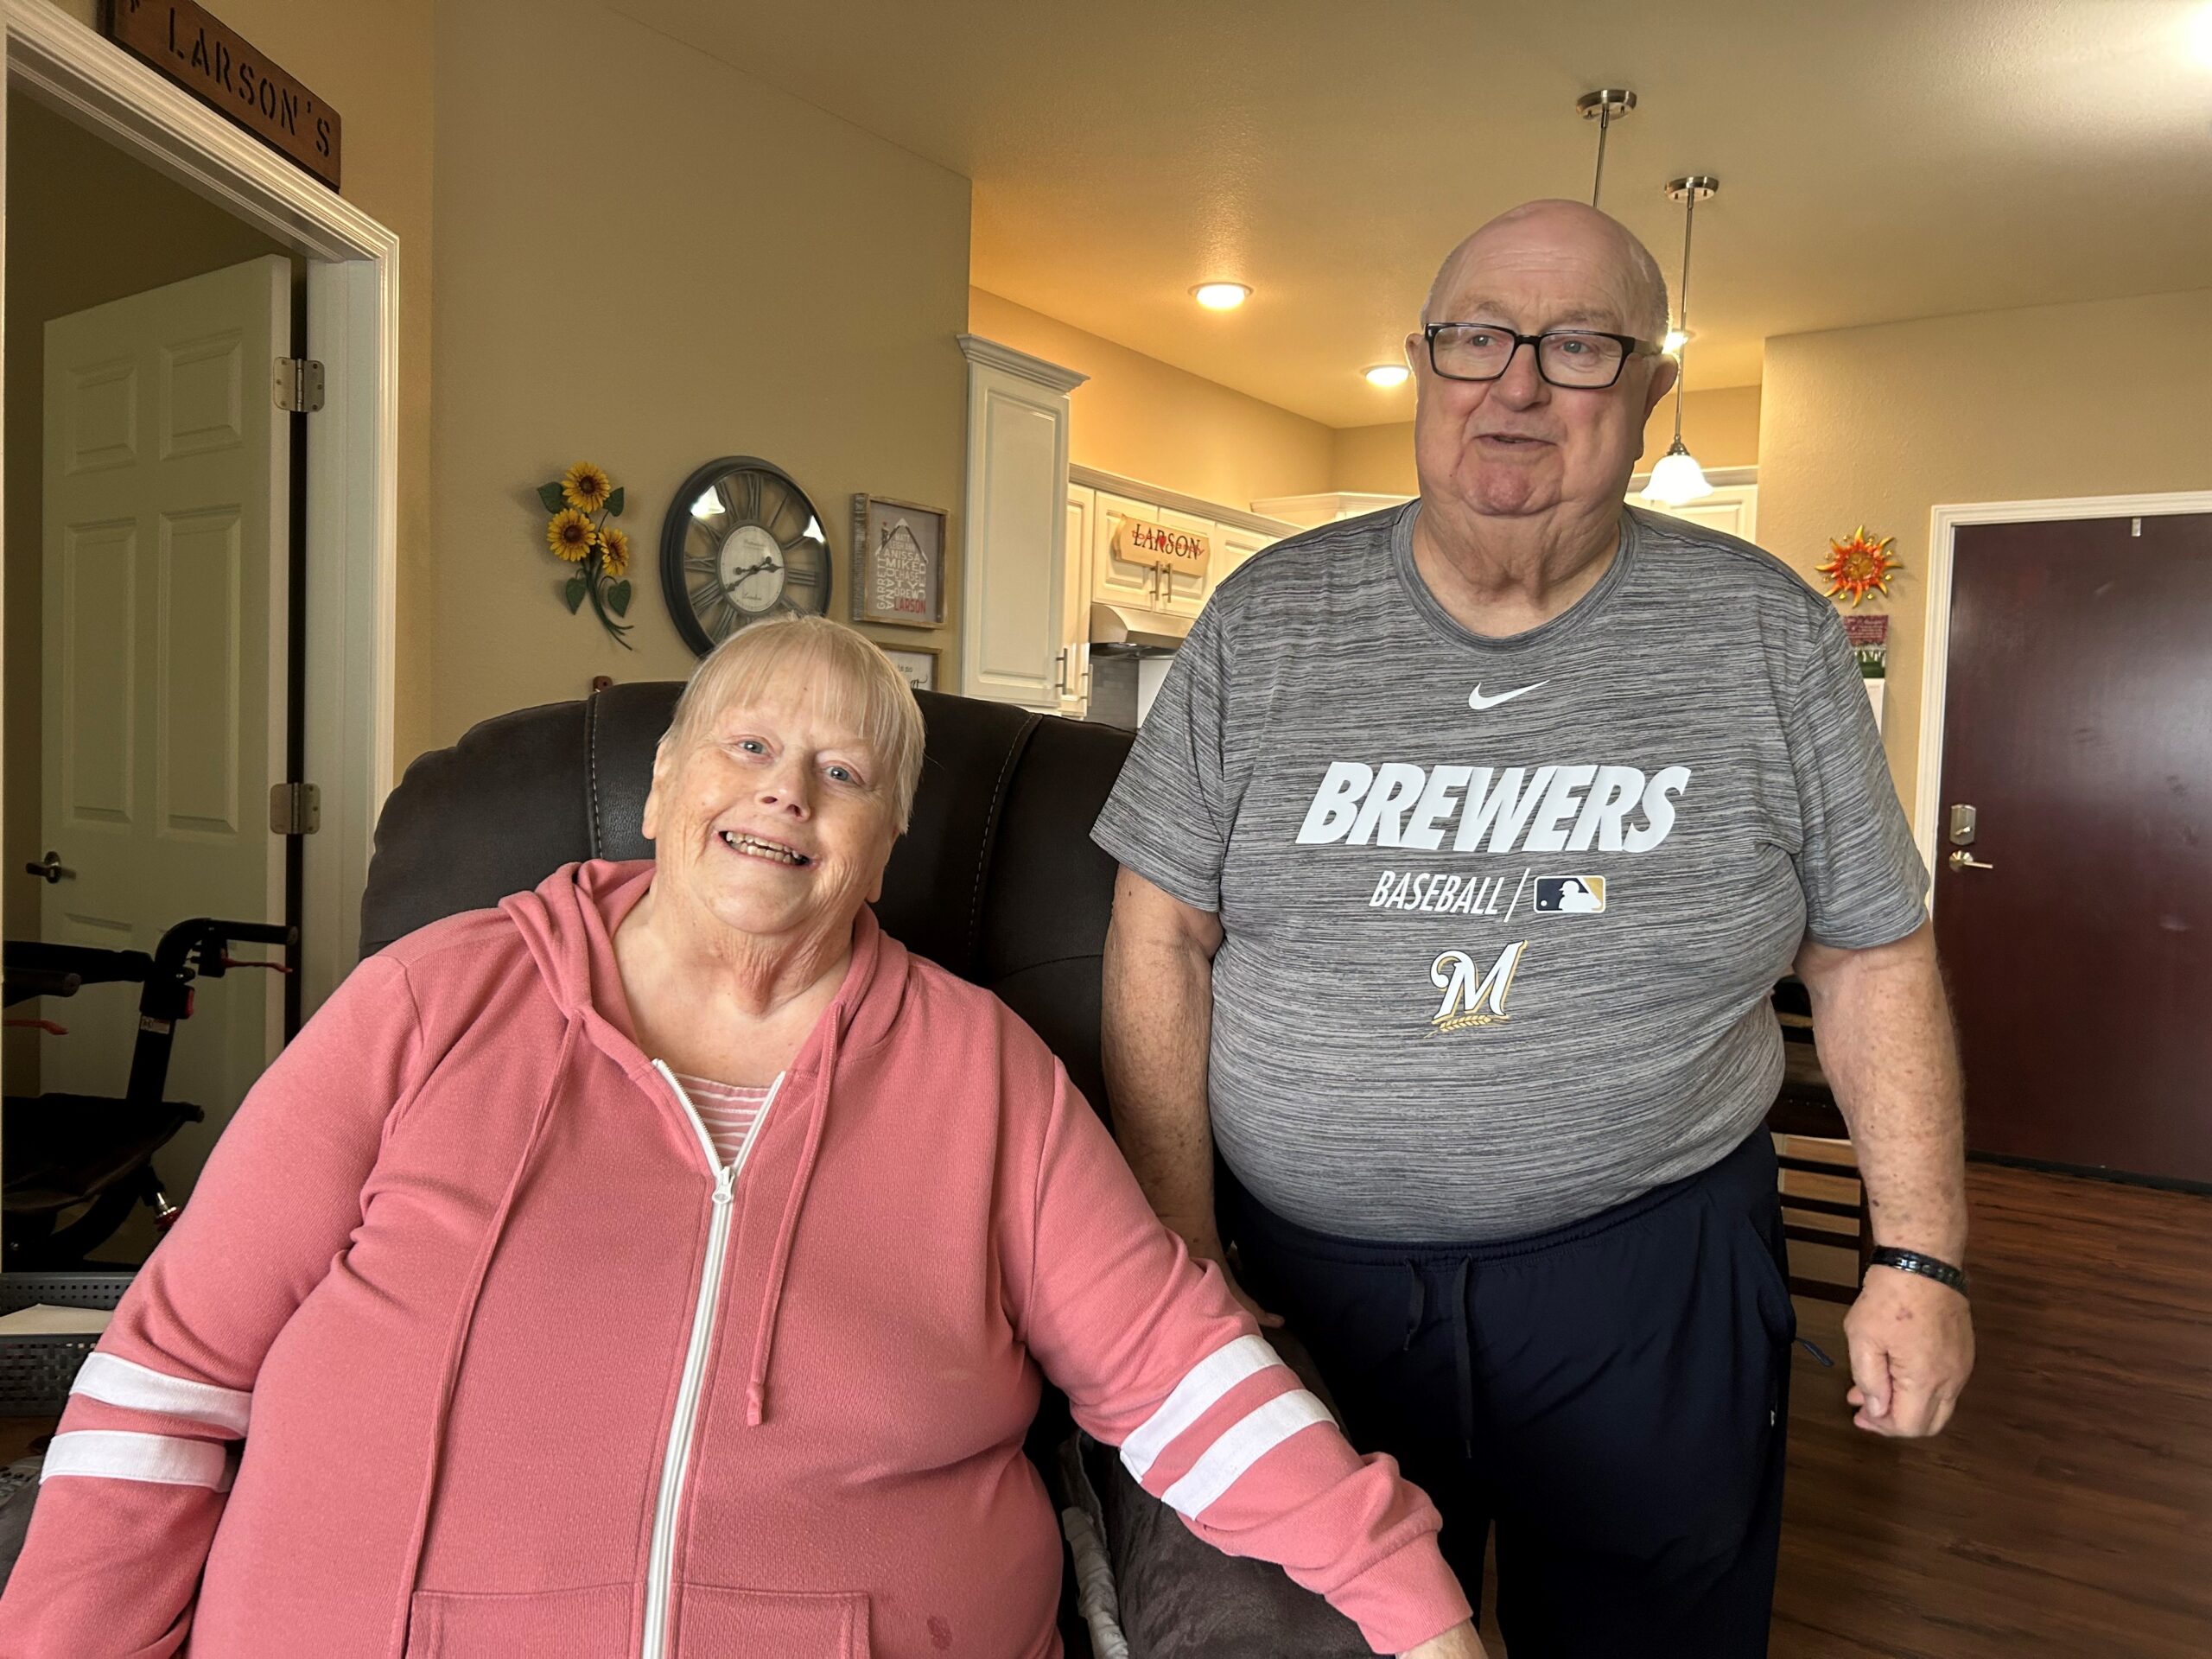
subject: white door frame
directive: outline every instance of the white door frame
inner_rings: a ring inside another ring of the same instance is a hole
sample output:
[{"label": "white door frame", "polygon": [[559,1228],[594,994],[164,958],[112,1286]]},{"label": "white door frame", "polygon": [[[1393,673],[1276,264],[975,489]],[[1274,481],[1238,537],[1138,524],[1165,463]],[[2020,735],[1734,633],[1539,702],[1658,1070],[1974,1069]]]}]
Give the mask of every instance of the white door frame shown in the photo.
[{"label": "white door frame", "polygon": [[1964,525],[2212,512],[2212,492],[2182,492],[2006,502],[1937,505],[1931,510],[1926,588],[1923,672],[1913,830],[1923,857],[1931,873],[1936,867],[1942,805],[1940,798],[1955,531]]},{"label": "white door frame", "polygon": [[46,0],[3,0],[6,75],[0,79],[0,238],[5,238],[4,121],[7,96],[26,92],[288,247],[307,261],[308,350],[326,366],[327,404],[313,418],[306,473],[307,538],[305,776],[321,788],[321,830],[303,839],[302,1007],[311,1013],[352,967],[356,955],[359,911],[377,815],[392,782],[394,735],[397,397],[397,237],[342,198]]}]

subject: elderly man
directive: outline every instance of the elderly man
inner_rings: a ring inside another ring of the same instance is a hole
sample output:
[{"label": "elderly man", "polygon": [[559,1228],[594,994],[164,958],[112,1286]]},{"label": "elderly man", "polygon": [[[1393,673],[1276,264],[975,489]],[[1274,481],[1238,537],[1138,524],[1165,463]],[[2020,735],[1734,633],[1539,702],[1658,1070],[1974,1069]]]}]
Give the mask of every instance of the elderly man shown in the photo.
[{"label": "elderly man", "polygon": [[1123,1144],[1156,1208],[1200,1257],[1221,1262],[1213,1148],[1234,1174],[1219,1211],[1246,1286],[1306,1338],[1363,1449],[1391,1451],[1444,1510],[1446,1554],[1471,1586],[1496,1524],[1502,1628],[1514,1656],[1764,1655],[1777,1550],[1792,1315],[1765,1114],[1783,1065],[1769,991],[1792,968],[1811,988],[1821,1059],[1849,1120],[1883,1249],[1847,1321],[1858,1425],[1879,1435],[1940,1431],[1970,1370],[1958,1074],[1915,852],[1843,633],[1829,607],[1775,559],[1737,540],[1623,506],[1646,418],[1673,385],[1664,283],[1649,253],[1615,221],[1577,204],[1539,201],[1492,220],[1446,258],[1408,349],[1417,373],[1417,503],[1295,537],[1227,580],[1190,633],[1095,835],[1122,865],[1106,966],[1107,1057]]}]

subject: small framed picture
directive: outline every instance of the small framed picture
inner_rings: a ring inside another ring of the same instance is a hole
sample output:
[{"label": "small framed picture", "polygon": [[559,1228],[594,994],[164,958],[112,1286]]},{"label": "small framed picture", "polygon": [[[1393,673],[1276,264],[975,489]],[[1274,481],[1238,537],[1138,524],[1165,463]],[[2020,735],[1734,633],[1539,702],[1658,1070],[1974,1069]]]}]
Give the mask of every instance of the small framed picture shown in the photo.
[{"label": "small framed picture", "polygon": [[944,553],[948,516],[944,510],[860,493],[854,498],[854,557],[853,621],[927,628],[941,625],[944,619]]},{"label": "small framed picture", "polygon": [[883,646],[885,654],[899,671],[912,689],[918,691],[935,691],[938,651],[932,647],[902,647]]}]

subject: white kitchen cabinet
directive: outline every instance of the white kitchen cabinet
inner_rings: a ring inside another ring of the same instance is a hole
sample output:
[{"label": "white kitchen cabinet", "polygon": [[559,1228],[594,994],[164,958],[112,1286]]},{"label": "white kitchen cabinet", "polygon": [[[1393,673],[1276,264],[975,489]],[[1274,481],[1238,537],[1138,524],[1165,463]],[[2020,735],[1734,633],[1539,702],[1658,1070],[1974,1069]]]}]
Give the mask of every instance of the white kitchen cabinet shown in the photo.
[{"label": "white kitchen cabinet", "polygon": [[1746,541],[1757,541],[1757,483],[1715,485],[1707,495],[1680,506],[1669,506],[1633,493],[1629,499],[1631,505],[1721,531]]},{"label": "white kitchen cabinet", "polygon": [[1209,591],[1257,553],[1272,545],[1280,538],[1268,533],[1225,524],[1216,524],[1213,560],[1210,573]]},{"label": "white kitchen cabinet", "polygon": [[[1202,608],[1209,592],[1212,566],[1210,561],[1207,569],[1193,572],[1171,567],[1163,569],[1157,579],[1155,608],[1169,613],[1194,619]],[[1160,508],[1158,520],[1163,527],[1191,532],[1205,537],[1215,550],[1212,557],[1217,561],[1221,526],[1211,518],[1173,509]]]},{"label": "white kitchen cabinet", "polygon": [[1059,712],[1071,718],[1082,719],[1087,709],[1090,688],[1090,612],[1092,593],[1092,522],[1096,511],[1096,493],[1089,486],[1071,484],[1067,492],[1063,616],[1060,652],[1056,668],[1059,694]]},{"label": "white kitchen cabinet", "polygon": [[1069,393],[1088,377],[977,336],[963,334],[958,341],[969,363],[963,552],[961,691],[966,696],[1056,713],[1061,705],[1059,670],[1065,624],[1065,538],[1068,526]]},{"label": "white kitchen cabinet", "polygon": [[1160,523],[1161,510],[1154,505],[1101,489],[1096,492],[1096,506],[1091,523],[1092,595],[1102,602],[1147,611],[1160,608],[1159,568],[1122,559],[1114,549],[1116,535],[1123,522]]},{"label": "white kitchen cabinet", "polygon": [[1354,518],[1403,504],[1410,496],[1368,493],[1337,492],[1258,499],[1250,504],[1252,512],[1309,528]]}]

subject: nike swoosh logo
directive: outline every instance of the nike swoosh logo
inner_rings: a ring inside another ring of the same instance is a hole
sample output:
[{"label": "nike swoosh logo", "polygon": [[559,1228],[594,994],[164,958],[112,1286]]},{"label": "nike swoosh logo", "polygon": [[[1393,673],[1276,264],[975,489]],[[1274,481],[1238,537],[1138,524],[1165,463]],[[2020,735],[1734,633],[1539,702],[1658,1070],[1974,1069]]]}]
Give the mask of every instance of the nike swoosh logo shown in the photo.
[{"label": "nike swoosh logo", "polygon": [[1468,700],[1470,709],[1476,711],[1484,711],[1540,689],[1548,681],[1538,683],[1504,693],[1487,697],[1483,695],[1478,683],[1471,692]]}]

